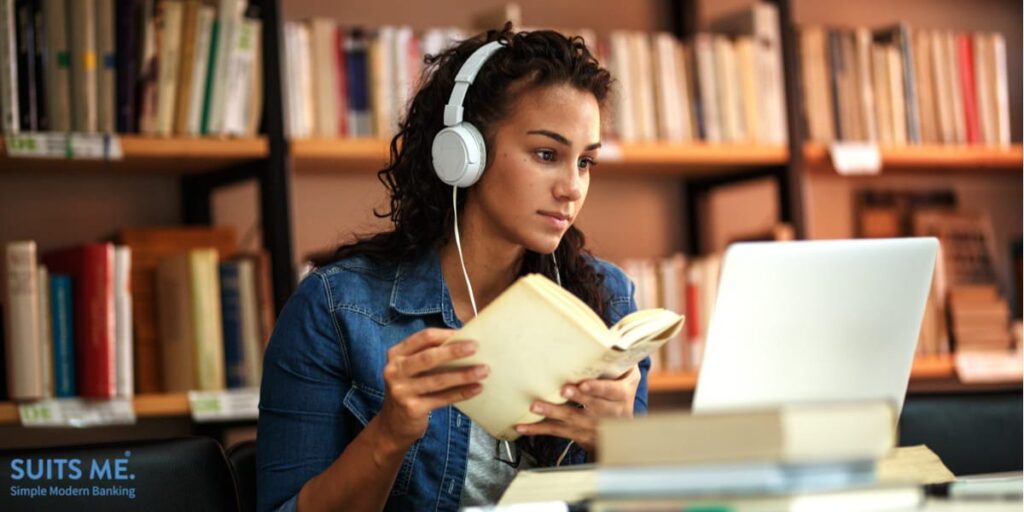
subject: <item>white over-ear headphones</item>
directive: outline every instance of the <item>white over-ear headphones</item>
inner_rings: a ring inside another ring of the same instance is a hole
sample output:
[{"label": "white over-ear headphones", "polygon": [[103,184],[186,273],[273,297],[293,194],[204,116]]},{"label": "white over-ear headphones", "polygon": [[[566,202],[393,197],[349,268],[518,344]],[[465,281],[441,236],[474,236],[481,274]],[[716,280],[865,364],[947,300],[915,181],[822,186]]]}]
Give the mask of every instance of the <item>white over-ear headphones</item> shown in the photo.
[{"label": "white over-ear headphones", "polygon": [[458,71],[450,98],[444,110],[444,127],[434,138],[432,144],[432,157],[433,167],[439,178],[446,184],[464,188],[473,185],[480,177],[486,164],[486,148],[483,136],[475,126],[468,122],[463,122],[464,112],[463,105],[467,91],[485,62],[489,59],[491,55],[502,48],[504,44],[498,41],[493,41],[482,46],[471,55]]}]

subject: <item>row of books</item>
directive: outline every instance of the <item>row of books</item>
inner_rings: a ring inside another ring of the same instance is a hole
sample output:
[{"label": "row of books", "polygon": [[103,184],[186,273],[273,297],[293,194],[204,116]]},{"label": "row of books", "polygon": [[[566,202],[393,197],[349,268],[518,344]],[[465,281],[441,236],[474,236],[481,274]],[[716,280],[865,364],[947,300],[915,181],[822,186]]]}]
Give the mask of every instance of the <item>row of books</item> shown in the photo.
[{"label": "row of books", "polygon": [[836,141],[866,141],[891,146],[926,144],[1009,146],[1010,131],[1006,41],[999,33],[912,29],[905,23],[892,27],[876,30],[866,28],[844,29],[811,26],[800,29],[800,43],[805,115],[810,139],[825,143]]},{"label": "row of books", "polygon": [[[622,262],[623,269],[636,285],[636,301],[639,309],[664,308],[685,314],[686,321],[684,330],[652,356],[652,371],[675,372],[695,372],[699,370],[709,325],[713,315],[722,256],[714,255],[690,259],[679,253],[666,258],[652,259],[630,259]],[[956,264],[946,262],[948,256],[939,259],[931,293],[924,312],[917,348],[917,356],[931,356],[951,353],[954,349],[958,351],[1008,351],[1014,348],[1010,307],[995,284],[965,284],[957,280],[950,284],[947,268]],[[955,250],[948,241],[943,246],[943,255]],[[924,233],[932,237],[939,233]]]},{"label": "row of books", "polygon": [[[759,2],[748,9],[722,19],[714,24],[715,34],[701,33],[686,43],[667,33],[652,34],[629,31],[615,31],[600,39],[591,30],[565,31],[580,34],[617,80],[609,135],[627,142],[669,141],[750,142],[782,145],[787,139],[782,61],[777,7]],[[327,17],[284,23],[286,82],[287,130],[292,138],[321,137],[390,137],[397,129],[398,117],[403,113],[424,72],[423,56],[436,54],[469,34],[456,29],[435,28],[418,33],[407,27],[383,26],[373,30],[343,27]]]},{"label": "row of books", "polygon": [[35,241],[10,242],[6,246],[5,342],[7,397],[16,400],[77,396],[95,398],[127,397],[142,394],[259,386],[263,350],[273,324],[268,262],[265,254],[238,254],[224,235],[228,230],[191,230],[173,228],[124,231],[117,245],[107,242],[91,243],[38,255]]},{"label": "row of books", "polygon": [[654,259],[629,259],[622,262],[622,269],[636,285],[635,298],[639,309],[664,308],[684,314],[686,319],[682,333],[665,343],[659,351],[652,355],[652,371],[677,372],[693,372],[699,369],[704,348],[706,332],[714,307],[721,264],[721,255],[713,255],[697,258],[690,258],[678,253],[666,258]]},{"label": "row of books", "polygon": [[22,132],[141,133],[155,135],[255,135],[261,115],[262,95],[261,20],[252,12],[247,13],[249,0],[219,0],[217,7],[195,0],[0,0],[0,126],[7,135]]}]

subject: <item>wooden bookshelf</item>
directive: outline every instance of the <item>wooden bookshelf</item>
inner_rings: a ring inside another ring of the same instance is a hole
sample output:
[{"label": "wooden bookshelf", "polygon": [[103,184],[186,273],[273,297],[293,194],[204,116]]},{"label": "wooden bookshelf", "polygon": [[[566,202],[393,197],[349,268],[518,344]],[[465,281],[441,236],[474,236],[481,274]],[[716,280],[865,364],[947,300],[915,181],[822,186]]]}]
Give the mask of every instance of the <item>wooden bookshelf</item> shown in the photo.
[{"label": "wooden bookshelf", "polygon": [[[943,381],[947,383],[952,383],[954,387],[958,385],[954,361],[951,355],[919,357],[914,362],[911,375],[911,384],[925,384],[936,381]],[[698,374],[693,372],[683,373],[651,373],[648,378],[649,392],[692,392],[696,386]],[[995,384],[1000,387],[1011,386],[1015,383]],[[969,388],[967,384],[958,384],[961,388]],[[1020,387],[1020,383],[1016,383],[1016,387]]]},{"label": "wooden bookshelf", "polygon": [[[595,173],[626,174],[645,173],[675,175],[694,175],[732,172],[744,168],[787,164],[788,150],[782,146],[727,145],[697,144],[622,144],[607,142]],[[291,151],[298,172],[365,173],[376,172],[387,163],[389,140],[365,139],[304,139],[291,141]]]},{"label": "wooden bookshelf", "polygon": [[176,175],[202,173],[266,157],[268,153],[268,145],[265,137],[245,138],[194,138],[172,137],[164,138],[122,134],[119,138],[124,159],[107,161],[99,160],[76,160],[40,158],[18,158],[7,155],[4,141],[0,138],[0,172],[34,173],[38,171],[75,172],[105,172],[152,173]]},{"label": "wooden bookshelf", "polygon": [[[133,398],[133,404],[137,418],[151,418],[164,417],[187,416],[190,412],[187,393],[169,393],[165,394],[140,395]],[[17,405],[11,402],[1,402],[0,407],[0,425],[18,424],[20,420]]]},{"label": "wooden bookshelf", "polygon": [[[938,145],[891,147],[880,148],[883,168],[882,173],[898,172],[903,173],[948,173],[1021,176],[1023,160],[1021,144],[1016,144],[1006,148],[998,148],[978,146],[948,146]],[[817,172],[834,173],[828,149],[824,144],[808,143],[804,147],[804,157],[808,169]]]}]

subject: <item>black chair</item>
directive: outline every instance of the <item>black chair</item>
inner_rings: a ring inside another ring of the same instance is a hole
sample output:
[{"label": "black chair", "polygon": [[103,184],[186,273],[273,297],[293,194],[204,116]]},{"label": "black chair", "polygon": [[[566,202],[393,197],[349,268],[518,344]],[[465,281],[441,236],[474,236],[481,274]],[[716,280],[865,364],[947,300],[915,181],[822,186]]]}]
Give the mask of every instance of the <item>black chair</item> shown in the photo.
[{"label": "black chair", "polygon": [[228,449],[227,456],[232,468],[235,478],[238,499],[241,512],[256,512],[256,450],[257,444],[255,440],[248,440],[236,444]]},{"label": "black chair", "polygon": [[1024,432],[1022,425],[1022,395],[1020,391],[1002,393],[909,395],[905,401],[899,424],[900,446],[925,444],[940,457],[948,468],[957,476],[964,475],[1008,471],[1020,471],[1022,467],[1022,439]]},{"label": "black chair", "polygon": [[165,440],[125,442],[106,444],[7,450],[0,452],[0,474],[5,490],[0,495],[0,511],[37,511],[95,510],[114,511],[222,511],[237,512],[239,508],[231,469],[222,449],[215,440],[203,436]]}]

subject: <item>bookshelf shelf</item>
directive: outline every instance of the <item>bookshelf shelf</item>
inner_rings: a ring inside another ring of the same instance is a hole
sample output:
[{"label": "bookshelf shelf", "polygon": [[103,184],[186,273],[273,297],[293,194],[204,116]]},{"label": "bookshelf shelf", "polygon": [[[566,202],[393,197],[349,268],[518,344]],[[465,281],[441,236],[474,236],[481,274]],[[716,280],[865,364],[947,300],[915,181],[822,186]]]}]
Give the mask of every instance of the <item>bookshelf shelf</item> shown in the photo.
[{"label": "bookshelf shelf", "polygon": [[[133,398],[133,405],[137,418],[172,417],[189,415],[189,408],[188,395],[184,393],[169,393],[163,394],[139,395]],[[0,407],[0,425],[18,424],[20,420],[17,405],[11,402],[1,402]]]},{"label": "bookshelf shelf", "polygon": [[[930,389],[937,381],[944,384],[943,389],[973,389],[981,387],[958,382],[953,357],[949,355],[918,357],[914,362],[911,375],[911,384],[913,388]],[[648,383],[650,392],[692,392],[696,386],[698,374],[694,372],[671,373],[661,372],[649,374]],[[1008,383],[995,383],[994,387],[1000,388],[1011,387],[1020,387],[1020,383],[1006,382]]]},{"label": "bookshelf shelf", "polygon": [[[747,167],[758,167],[772,165],[784,165],[788,159],[788,150],[782,146],[767,146],[651,143],[647,144],[628,144],[606,143],[596,173],[623,174],[645,173],[679,175],[712,174]],[[301,164],[295,167],[302,172],[345,172],[366,173],[378,171],[386,162],[388,151],[388,141],[377,139],[303,139],[291,141],[292,157]],[[308,166],[303,163],[322,164]]]},{"label": "bookshelf shelf", "polygon": [[[890,171],[928,173],[956,173],[1021,175],[1022,160],[1022,145],[1016,144],[1004,149],[976,146],[924,146],[884,147],[880,149],[883,165],[883,174]],[[833,173],[828,149],[824,144],[809,143],[804,145],[804,157],[808,168],[816,171]]]},{"label": "bookshelf shelf", "polygon": [[173,174],[177,175],[203,173],[266,157],[268,153],[268,145],[265,137],[245,138],[165,138],[122,134],[119,138],[124,158],[114,161],[92,160],[75,160],[40,158],[17,158],[8,156],[3,140],[0,140],[0,172],[36,172],[40,170],[51,170],[65,172],[111,171],[137,173]]}]

